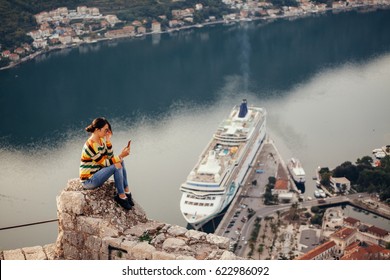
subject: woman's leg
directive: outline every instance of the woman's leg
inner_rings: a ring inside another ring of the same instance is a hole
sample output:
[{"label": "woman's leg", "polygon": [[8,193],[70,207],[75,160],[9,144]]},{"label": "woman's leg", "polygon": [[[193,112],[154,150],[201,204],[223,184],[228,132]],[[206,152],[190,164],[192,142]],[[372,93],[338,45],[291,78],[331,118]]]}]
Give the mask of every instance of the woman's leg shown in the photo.
[{"label": "woman's leg", "polygon": [[84,188],[87,189],[94,189],[102,185],[113,175],[114,175],[115,186],[117,190],[118,195],[122,194],[122,198],[125,198],[124,193],[124,184],[123,167],[119,168],[114,165],[112,165],[101,169],[97,172],[88,180],[84,182],[83,183]]},{"label": "woman's leg", "polygon": [[109,179],[109,177],[113,175],[115,173],[116,167],[113,165],[106,167],[101,169],[94,174],[90,179],[83,182],[83,185],[85,189],[94,189],[100,186]]},{"label": "woman's leg", "polygon": [[126,193],[130,192],[128,185],[127,174],[127,173],[124,161],[122,161],[123,175],[123,185],[125,189],[125,191]]},{"label": "woman's leg", "polygon": [[123,171],[124,185],[124,191],[131,206],[134,206],[134,201],[133,203],[132,197],[128,183],[127,178],[127,173],[124,162],[122,162]]},{"label": "woman's leg", "polygon": [[[124,170],[123,166],[120,168],[116,168],[116,170],[114,173],[115,186],[117,190],[119,196],[121,196],[122,198],[126,198],[126,196],[124,194],[124,182],[125,180],[123,172]],[[122,196],[121,195],[122,193]]]},{"label": "woman's leg", "polygon": [[114,199],[123,207],[128,210],[130,210],[134,204],[130,203],[124,191],[124,179],[125,181],[124,170],[125,170],[123,165],[119,163],[120,164],[115,164],[116,168],[116,170],[114,174],[115,185],[117,190],[118,195]]},{"label": "woman's leg", "polygon": [[121,165],[113,165],[103,168],[94,174],[91,179],[88,180],[82,183],[85,189],[94,189],[100,186],[107,181],[110,176],[114,175],[115,185],[118,195],[114,199],[124,208],[130,211],[132,204],[128,200],[126,195],[124,192],[123,173],[123,169]]}]

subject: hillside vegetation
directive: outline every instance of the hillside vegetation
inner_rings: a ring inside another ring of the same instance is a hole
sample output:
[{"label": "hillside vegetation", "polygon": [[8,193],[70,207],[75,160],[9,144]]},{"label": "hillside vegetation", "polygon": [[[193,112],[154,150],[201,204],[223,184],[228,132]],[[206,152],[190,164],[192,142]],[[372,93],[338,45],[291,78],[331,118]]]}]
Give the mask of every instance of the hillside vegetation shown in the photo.
[{"label": "hillside vegetation", "polygon": [[169,18],[171,15],[170,11],[173,9],[179,9],[192,7],[197,3],[201,3],[205,6],[211,6],[210,15],[215,15],[227,9],[220,0],[184,0],[180,1],[164,0],[0,0],[0,43],[4,49],[8,48],[12,48],[26,42],[31,42],[31,38],[25,34],[36,27],[34,15],[43,11],[49,11],[61,7],[66,7],[69,9],[76,9],[77,6],[82,6],[95,7],[99,8],[101,13],[106,14],[116,14],[119,19],[127,21],[138,19],[155,19],[161,15],[165,15]]},{"label": "hillside vegetation", "polygon": [[365,156],[360,159],[357,159],[356,164],[347,161],[338,166],[333,170],[331,175],[335,177],[345,177],[350,180],[356,190],[360,192],[378,193],[381,200],[386,202],[386,203],[390,204],[390,156],[386,156],[386,157],[380,160],[378,166],[373,166],[373,158],[369,156]]}]

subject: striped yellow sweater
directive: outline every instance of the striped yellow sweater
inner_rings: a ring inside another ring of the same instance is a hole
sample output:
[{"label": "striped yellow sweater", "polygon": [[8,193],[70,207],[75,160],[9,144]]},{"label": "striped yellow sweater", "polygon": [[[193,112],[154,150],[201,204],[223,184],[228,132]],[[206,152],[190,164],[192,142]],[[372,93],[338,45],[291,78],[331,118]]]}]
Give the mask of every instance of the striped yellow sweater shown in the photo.
[{"label": "striped yellow sweater", "polygon": [[101,145],[89,139],[85,143],[82,150],[80,166],[79,173],[80,179],[83,181],[93,177],[91,176],[102,168],[120,162],[120,157],[114,156],[113,152],[112,145],[108,140],[106,143],[105,139],[101,138]]}]

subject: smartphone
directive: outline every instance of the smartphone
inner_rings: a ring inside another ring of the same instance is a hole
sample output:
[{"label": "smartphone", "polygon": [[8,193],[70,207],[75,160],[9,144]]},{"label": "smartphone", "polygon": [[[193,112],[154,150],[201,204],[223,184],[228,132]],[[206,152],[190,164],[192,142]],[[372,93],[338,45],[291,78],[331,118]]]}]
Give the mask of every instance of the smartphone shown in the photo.
[{"label": "smartphone", "polygon": [[129,140],[127,146],[127,148],[129,148],[131,143],[131,140]]}]

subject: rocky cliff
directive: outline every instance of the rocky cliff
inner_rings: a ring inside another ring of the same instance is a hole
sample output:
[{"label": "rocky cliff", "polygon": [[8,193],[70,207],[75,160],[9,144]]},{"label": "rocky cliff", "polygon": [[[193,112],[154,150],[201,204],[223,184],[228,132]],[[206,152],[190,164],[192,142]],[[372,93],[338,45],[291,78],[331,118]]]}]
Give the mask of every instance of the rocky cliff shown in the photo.
[{"label": "rocky cliff", "polygon": [[54,251],[55,259],[152,259],[156,260],[169,259],[195,259],[202,260],[235,259],[239,258],[229,251],[228,251],[230,240],[226,238],[193,230],[148,219],[141,206],[135,200],[135,206],[132,210],[126,211],[114,201],[115,189],[113,182],[109,181],[99,188],[94,190],[84,190],[78,179],[73,179],[68,182],[67,186],[57,198],[57,202],[59,225],[59,232]]}]

